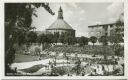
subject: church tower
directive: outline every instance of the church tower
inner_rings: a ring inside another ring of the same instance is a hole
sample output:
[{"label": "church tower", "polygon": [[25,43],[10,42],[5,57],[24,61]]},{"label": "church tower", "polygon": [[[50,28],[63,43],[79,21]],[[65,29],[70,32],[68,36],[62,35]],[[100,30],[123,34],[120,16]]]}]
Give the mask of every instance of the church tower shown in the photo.
[{"label": "church tower", "polygon": [[61,5],[58,12],[58,19],[63,19],[63,11],[61,7]]}]

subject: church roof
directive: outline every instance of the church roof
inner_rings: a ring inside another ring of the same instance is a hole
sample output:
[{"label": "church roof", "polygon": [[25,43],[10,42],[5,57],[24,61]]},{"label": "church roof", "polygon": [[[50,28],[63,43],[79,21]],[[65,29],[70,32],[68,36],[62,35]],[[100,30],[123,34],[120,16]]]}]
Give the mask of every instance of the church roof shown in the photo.
[{"label": "church roof", "polygon": [[56,21],[50,25],[48,29],[46,30],[53,29],[67,29],[70,30],[68,29],[73,30],[73,29],[63,18],[63,11],[61,7],[60,8],[58,12],[58,17]]},{"label": "church roof", "polygon": [[51,27],[50,25],[48,29],[73,29],[67,22],[62,19],[57,19],[52,25],[51,23]]}]

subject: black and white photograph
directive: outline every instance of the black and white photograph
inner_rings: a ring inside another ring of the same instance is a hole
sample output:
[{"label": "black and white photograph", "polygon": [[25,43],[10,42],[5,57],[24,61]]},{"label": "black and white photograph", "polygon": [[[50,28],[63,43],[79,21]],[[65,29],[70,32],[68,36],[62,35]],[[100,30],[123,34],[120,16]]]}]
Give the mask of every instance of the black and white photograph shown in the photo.
[{"label": "black and white photograph", "polygon": [[[128,80],[126,79],[68,79],[71,80]],[[4,80],[43,80],[41,79],[1,79]],[[47,80],[68,80],[66,79],[44,79]]]},{"label": "black and white photograph", "polygon": [[63,76],[67,76],[71,77],[76,76],[124,76],[125,67],[124,60],[124,2],[83,2],[85,3],[79,2],[58,2],[60,3],[54,2],[50,2],[30,3],[32,2],[18,3],[8,2],[4,4],[4,47],[5,45],[4,54],[4,66],[5,76]]}]

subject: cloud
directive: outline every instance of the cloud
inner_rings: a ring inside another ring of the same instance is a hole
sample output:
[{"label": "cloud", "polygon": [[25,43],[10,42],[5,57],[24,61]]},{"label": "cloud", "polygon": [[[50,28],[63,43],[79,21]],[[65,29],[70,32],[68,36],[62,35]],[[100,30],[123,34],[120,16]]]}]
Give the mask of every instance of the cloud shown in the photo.
[{"label": "cloud", "polygon": [[80,20],[78,21],[84,21],[86,19],[82,17],[78,19]]},{"label": "cloud", "polygon": [[114,3],[113,3],[107,7],[109,17],[110,16],[117,17],[122,13],[124,8],[123,3],[116,2]]},{"label": "cloud", "polygon": [[93,24],[102,24],[102,22],[98,21]]},{"label": "cloud", "polygon": [[[40,31],[45,29],[50,25],[47,23],[51,23],[54,19],[55,20],[53,16],[49,13],[42,7],[41,7],[37,9],[36,10],[37,17],[33,16],[32,17],[32,26],[36,27],[36,29]],[[46,16],[47,16],[47,17],[46,18]],[[50,17],[50,18],[49,19],[49,17]]]},{"label": "cloud", "polygon": [[77,3],[68,3],[65,5],[69,5],[68,6],[76,9],[80,7],[77,6]]},{"label": "cloud", "polygon": [[118,18],[117,17],[115,18],[109,18],[108,21],[109,22],[111,23],[116,21]]},{"label": "cloud", "polygon": [[85,13],[85,10],[82,10],[78,13],[83,14]]}]

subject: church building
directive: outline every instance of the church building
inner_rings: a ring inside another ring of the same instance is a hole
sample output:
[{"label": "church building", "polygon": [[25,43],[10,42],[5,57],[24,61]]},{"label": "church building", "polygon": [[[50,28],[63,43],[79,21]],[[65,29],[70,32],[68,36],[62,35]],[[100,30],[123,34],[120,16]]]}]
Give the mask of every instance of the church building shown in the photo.
[{"label": "church building", "polygon": [[55,34],[57,32],[61,35],[63,33],[68,33],[75,37],[75,31],[64,19],[63,15],[63,11],[61,7],[60,6],[58,13],[58,15],[57,20],[50,25],[49,28],[46,29],[46,33],[49,34],[50,33],[51,34]]}]

